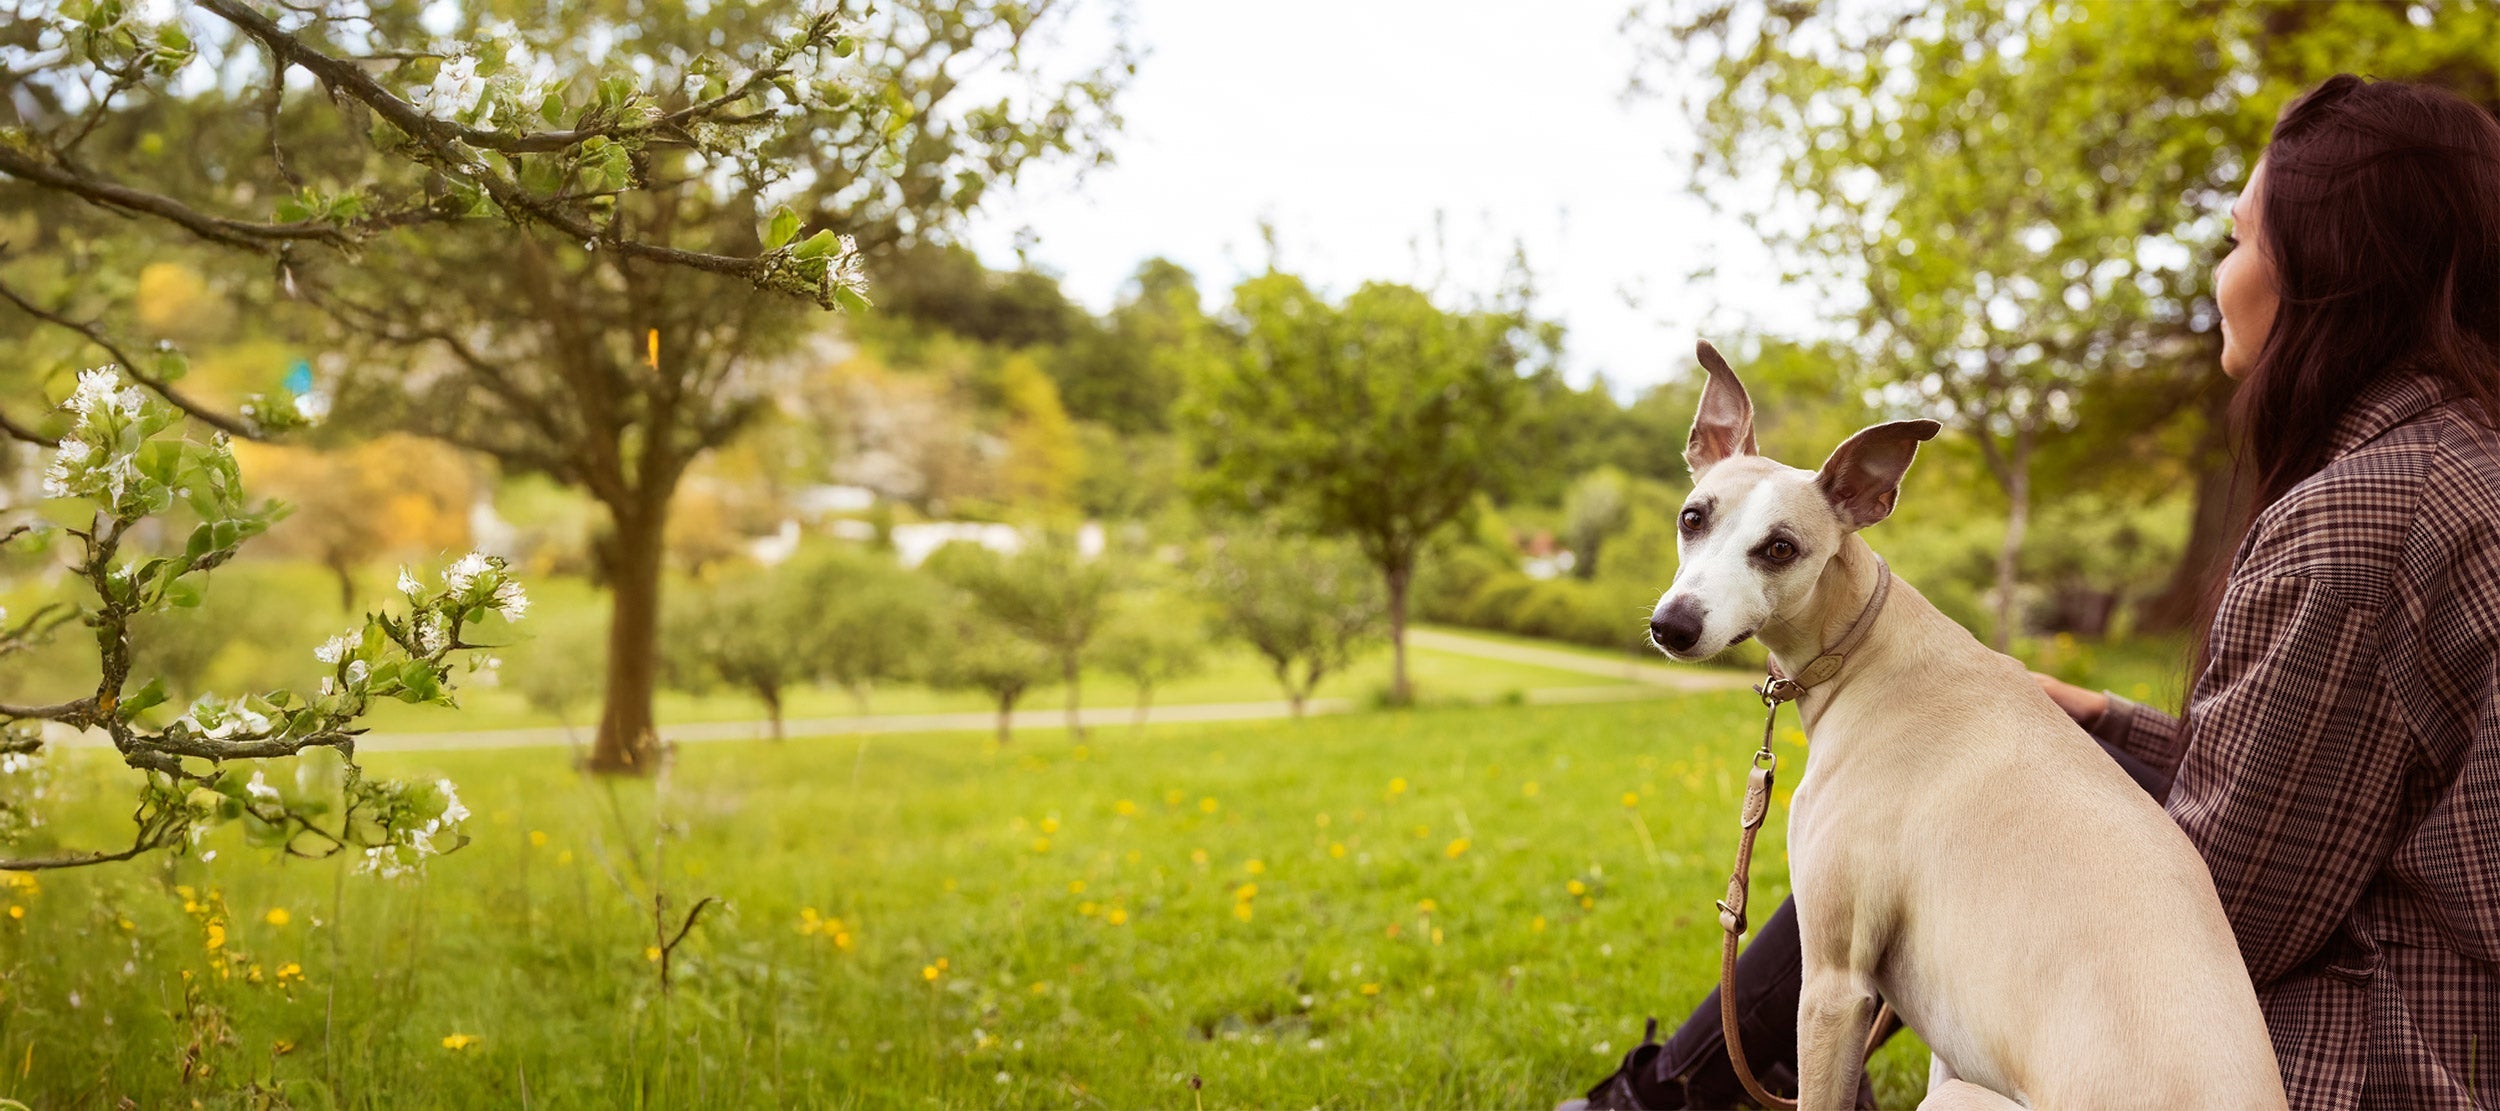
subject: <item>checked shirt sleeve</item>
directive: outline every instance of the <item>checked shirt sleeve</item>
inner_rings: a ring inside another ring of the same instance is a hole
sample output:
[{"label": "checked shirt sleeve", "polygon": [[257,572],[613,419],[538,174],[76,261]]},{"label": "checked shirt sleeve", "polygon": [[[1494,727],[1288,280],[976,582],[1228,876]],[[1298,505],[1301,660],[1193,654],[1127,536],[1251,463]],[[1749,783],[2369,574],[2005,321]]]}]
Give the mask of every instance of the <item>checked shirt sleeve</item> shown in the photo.
[{"label": "checked shirt sleeve", "polygon": [[2108,706],[2099,721],[2088,730],[2092,736],[2145,762],[2166,776],[2175,776],[2181,753],[2183,734],[2180,721],[2170,715],[2105,690]]},{"label": "checked shirt sleeve", "polygon": [[2385,863],[2397,838],[2404,778],[2413,766],[2413,731],[2377,683],[2378,614],[2355,611],[2331,588],[2302,575],[2282,575],[2233,583],[2216,618],[2212,660],[2176,733],[2178,757],[2167,809],[2205,857],[2255,982],[2262,988],[2316,954]]}]

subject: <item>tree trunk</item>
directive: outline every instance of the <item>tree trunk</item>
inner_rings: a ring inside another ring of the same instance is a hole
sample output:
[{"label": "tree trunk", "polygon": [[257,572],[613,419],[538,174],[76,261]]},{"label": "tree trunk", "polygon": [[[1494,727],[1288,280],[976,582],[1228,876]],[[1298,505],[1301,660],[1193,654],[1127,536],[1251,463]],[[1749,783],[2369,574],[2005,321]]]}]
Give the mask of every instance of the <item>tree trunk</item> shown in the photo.
[{"label": "tree trunk", "polygon": [[352,615],[356,610],[356,586],[353,574],[353,565],[344,553],[337,553],[326,561],[328,569],[332,572],[338,584],[341,610]]},{"label": "tree trunk", "polygon": [[1013,694],[1003,694],[999,698],[996,726],[996,739],[998,744],[1004,746],[1011,742],[1012,712],[1017,696]]},{"label": "tree trunk", "polygon": [[589,765],[592,771],[610,774],[648,774],[653,768],[657,737],[652,704],[657,672],[656,640],[660,607],[665,502],[648,511],[610,509],[616,526],[610,555],[612,604],[603,710]]},{"label": "tree trunk", "polygon": [[1136,728],[1141,729],[1146,725],[1151,701],[1151,687],[1140,683],[1139,690],[1139,697],[1135,713],[1134,724]]},{"label": "tree trunk", "polygon": [[1080,706],[1080,682],[1081,660],[1076,654],[1071,653],[1063,659],[1063,676],[1068,688],[1066,709],[1067,727],[1073,739],[1082,740],[1085,735],[1079,714]]},{"label": "tree trunk", "polygon": [[2006,530],[1998,555],[1996,570],[1997,610],[1992,646],[1999,652],[2008,651],[2017,611],[2015,599],[2019,561],[2026,535],[2030,510],[2028,465],[2031,452],[2030,435],[2018,430],[2011,455],[2011,464],[2001,479],[2009,503]]},{"label": "tree trunk", "polygon": [[2226,431],[2228,391],[2215,391],[2222,401],[2206,405],[2207,431],[2195,457],[2204,464],[2197,477],[2190,532],[2179,559],[2163,591],[2139,604],[2136,627],[2146,632],[2173,632],[2183,630],[2200,614],[2208,589],[2232,552],[2235,507],[2232,503],[2234,480],[2232,465],[2223,449]]},{"label": "tree trunk", "polygon": [[1408,594],[1413,572],[1411,562],[1394,562],[1384,569],[1388,594],[1388,610],[1393,650],[1393,670],[1390,700],[1393,705],[1404,706],[1413,703],[1413,694],[1407,668],[1406,634]]},{"label": "tree trunk", "polygon": [[1304,718],[1307,692],[1289,689],[1288,692],[1291,709],[1291,716],[1298,720]]},{"label": "tree trunk", "polygon": [[786,740],[782,697],[777,687],[758,692],[766,705],[770,722],[771,739],[777,743]]}]

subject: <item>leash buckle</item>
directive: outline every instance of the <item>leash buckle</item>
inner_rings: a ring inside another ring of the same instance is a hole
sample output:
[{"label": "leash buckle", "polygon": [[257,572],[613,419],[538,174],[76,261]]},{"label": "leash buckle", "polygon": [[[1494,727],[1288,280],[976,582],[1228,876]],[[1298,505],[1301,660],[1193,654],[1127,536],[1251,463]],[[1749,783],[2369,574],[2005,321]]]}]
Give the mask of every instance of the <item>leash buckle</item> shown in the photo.
[{"label": "leash buckle", "polygon": [[1766,707],[1774,707],[1802,696],[1806,688],[1794,680],[1785,677],[1767,676],[1765,680],[1753,688],[1754,692],[1761,697]]}]

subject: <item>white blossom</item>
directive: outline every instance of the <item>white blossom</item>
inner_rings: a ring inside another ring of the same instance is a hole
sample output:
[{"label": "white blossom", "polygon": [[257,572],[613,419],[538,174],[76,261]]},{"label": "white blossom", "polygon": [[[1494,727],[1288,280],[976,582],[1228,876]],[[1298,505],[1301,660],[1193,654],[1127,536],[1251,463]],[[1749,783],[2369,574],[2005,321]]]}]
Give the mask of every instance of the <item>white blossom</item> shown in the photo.
[{"label": "white blossom", "polygon": [[417,106],[428,115],[438,119],[454,119],[473,111],[486,91],[486,82],[476,74],[476,60],[472,57],[462,56],[446,60],[441,66],[431,87],[414,98]]},{"label": "white blossom", "polygon": [[[448,779],[437,779],[436,786],[447,802],[440,821],[446,824],[459,822],[469,817],[471,813],[460,801],[457,795],[456,785]],[[429,829],[435,828],[429,824]]]},{"label": "white blossom", "polygon": [[846,234],[839,237],[840,251],[828,276],[832,284],[846,288],[865,299],[869,285],[864,270],[864,262],[853,237]]},{"label": "white blossom", "polygon": [[419,654],[430,657],[440,652],[447,645],[448,633],[441,615],[429,612],[419,618],[415,632]]},{"label": "white blossom", "polygon": [[140,414],[145,402],[145,395],[135,386],[123,387],[115,396],[115,404],[125,418],[136,419]]},{"label": "white blossom", "polygon": [[262,771],[256,770],[246,786],[246,792],[254,801],[274,803],[281,801],[280,791],[268,784]]},{"label": "white blossom", "polygon": [[322,663],[335,665],[353,651],[358,640],[355,631],[334,636],[325,642],[315,650],[315,656]]},{"label": "white blossom", "polygon": [[422,583],[403,565],[399,570],[396,587],[401,593],[413,600],[421,596],[425,592]]},{"label": "white blossom", "polygon": [[446,587],[456,594],[464,594],[474,582],[476,577],[493,569],[485,555],[474,551],[464,556],[444,571],[443,576]]},{"label": "white blossom", "polygon": [[369,675],[368,665],[362,660],[356,660],[349,663],[345,673],[347,683],[351,686],[360,686],[365,683]]},{"label": "white blossom", "polygon": [[529,602],[524,590],[516,580],[505,578],[497,587],[491,599],[494,608],[508,620],[518,621],[525,615]]},{"label": "white blossom", "polygon": [[325,419],[331,408],[330,398],[325,394],[315,391],[309,391],[294,397],[293,406],[298,415],[308,422],[317,423]]},{"label": "white blossom", "polygon": [[119,384],[118,375],[114,368],[104,367],[80,372],[76,389],[65,405],[80,417],[88,416],[99,407],[110,403]]}]

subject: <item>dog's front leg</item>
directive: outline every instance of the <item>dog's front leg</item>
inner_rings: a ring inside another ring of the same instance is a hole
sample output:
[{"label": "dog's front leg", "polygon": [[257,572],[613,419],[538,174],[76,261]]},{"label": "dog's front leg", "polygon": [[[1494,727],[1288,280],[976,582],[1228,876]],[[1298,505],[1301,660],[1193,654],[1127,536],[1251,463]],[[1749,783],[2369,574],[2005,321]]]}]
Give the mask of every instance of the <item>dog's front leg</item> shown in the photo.
[{"label": "dog's front leg", "polygon": [[1863,1051],[1877,1006],[1877,996],[1870,982],[1846,969],[1807,969],[1801,987],[1799,1025],[1799,1111],[1842,1111],[1854,1107],[1860,1075],[1864,1065]]}]

